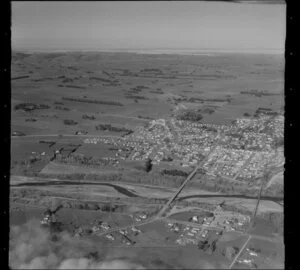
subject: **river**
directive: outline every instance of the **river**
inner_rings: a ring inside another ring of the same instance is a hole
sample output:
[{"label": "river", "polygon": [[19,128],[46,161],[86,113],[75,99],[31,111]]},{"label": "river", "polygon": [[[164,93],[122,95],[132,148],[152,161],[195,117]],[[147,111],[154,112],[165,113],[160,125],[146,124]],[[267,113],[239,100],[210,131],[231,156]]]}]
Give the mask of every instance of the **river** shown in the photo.
[{"label": "river", "polygon": [[[69,180],[63,181],[62,180],[58,181],[35,182],[19,183],[21,184],[12,185],[13,187],[32,186],[44,186],[67,185],[99,185],[108,186],[113,188],[118,192],[126,196],[131,197],[143,197],[136,194],[135,192],[121,186],[115,184],[105,183],[86,182],[78,181],[67,181]],[[240,195],[214,194],[199,194],[197,195],[192,195],[180,197],[177,199],[180,201],[193,198],[229,198],[250,199],[257,199],[257,197],[255,196]],[[281,201],[283,201],[283,198],[279,197],[261,196],[261,200],[271,201],[280,204]],[[164,199],[168,199],[170,198],[166,198]]]}]

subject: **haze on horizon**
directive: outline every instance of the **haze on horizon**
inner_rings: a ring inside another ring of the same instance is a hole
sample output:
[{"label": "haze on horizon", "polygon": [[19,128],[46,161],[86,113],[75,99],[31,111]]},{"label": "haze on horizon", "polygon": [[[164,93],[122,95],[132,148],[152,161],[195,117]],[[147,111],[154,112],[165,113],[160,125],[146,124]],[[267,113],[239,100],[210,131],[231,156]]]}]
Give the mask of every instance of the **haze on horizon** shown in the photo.
[{"label": "haze on horizon", "polygon": [[179,50],[183,49],[198,50],[250,52],[267,52],[284,53],[286,20],[285,22],[286,4],[273,5],[267,4],[244,4],[238,3],[185,1],[173,2],[169,1],[153,2],[142,2],[12,2],[12,48],[16,50],[131,50],[151,50],[160,49]]}]

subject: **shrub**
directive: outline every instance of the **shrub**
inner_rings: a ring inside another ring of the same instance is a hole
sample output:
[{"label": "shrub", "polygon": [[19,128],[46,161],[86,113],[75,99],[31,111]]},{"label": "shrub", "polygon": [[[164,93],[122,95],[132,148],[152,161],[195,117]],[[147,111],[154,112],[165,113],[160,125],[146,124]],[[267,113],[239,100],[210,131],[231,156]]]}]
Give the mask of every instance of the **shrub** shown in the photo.
[{"label": "shrub", "polygon": [[128,134],[132,133],[134,131],[125,128],[123,127],[116,127],[109,124],[99,124],[94,128],[97,130],[105,131],[120,132],[126,132]]},{"label": "shrub", "polygon": [[108,105],[121,106],[125,106],[122,103],[113,101],[94,100],[83,98],[85,99],[80,98],[76,98],[62,97],[62,100],[72,101],[76,102],[89,103],[99,104]]},{"label": "shrub", "polygon": [[31,76],[25,75],[23,76],[19,76],[11,78],[11,80],[15,80],[20,79],[28,78]]},{"label": "shrub", "polygon": [[70,88],[76,88],[81,89],[85,89],[87,88],[83,86],[71,85],[65,85],[65,87]]},{"label": "shrub", "polygon": [[177,115],[177,120],[181,120],[195,122],[201,121],[203,117],[201,113],[198,111],[191,110],[187,110],[185,111],[184,111]]},{"label": "shrub", "polygon": [[67,125],[77,125],[78,123],[76,121],[72,120],[64,120],[64,124]]},{"label": "shrub", "polygon": [[95,116],[91,115],[91,116],[84,114],[83,116],[82,114],[82,119],[94,120],[97,118]]},{"label": "shrub", "polygon": [[145,170],[146,172],[150,172],[152,168],[153,164],[152,166],[152,161],[150,158],[146,160],[145,165]]},{"label": "shrub", "polygon": [[46,109],[50,108],[50,106],[43,104],[27,103],[21,103],[19,104],[14,107],[16,111],[17,110],[32,111],[34,110],[41,109]]},{"label": "shrub", "polygon": [[179,176],[187,177],[188,175],[188,173],[180,170],[175,169],[171,170],[167,170],[165,169],[160,173],[163,175]]},{"label": "shrub", "polygon": [[126,96],[125,97],[125,98],[130,99],[139,100],[137,99],[142,100],[147,100],[148,98],[144,96],[132,95],[128,95]]},{"label": "shrub", "polygon": [[55,109],[58,110],[70,111],[70,109],[66,107],[59,106],[55,106]]},{"label": "shrub", "polygon": [[27,122],[36,122],[37,120],[33,118],[29,118],[29,119],[24,120]]}]

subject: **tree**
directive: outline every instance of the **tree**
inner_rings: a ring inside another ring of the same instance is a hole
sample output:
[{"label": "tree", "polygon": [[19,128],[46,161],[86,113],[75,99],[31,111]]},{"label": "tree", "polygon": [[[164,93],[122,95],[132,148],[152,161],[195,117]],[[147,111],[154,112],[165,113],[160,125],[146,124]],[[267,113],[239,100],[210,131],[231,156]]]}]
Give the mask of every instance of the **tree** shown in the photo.
[{"label": "tree", "polygon": [[64,124],[67,125],[77,125],[78,123],[76,121],[67,119],[65,121],[64,119]]},{"label": "tree", "polygon": [[150,172],[152,168],[153,164],[152,166],[152,160],[149,158],[148,158],[145,163],[145,170],[146,172]]}]

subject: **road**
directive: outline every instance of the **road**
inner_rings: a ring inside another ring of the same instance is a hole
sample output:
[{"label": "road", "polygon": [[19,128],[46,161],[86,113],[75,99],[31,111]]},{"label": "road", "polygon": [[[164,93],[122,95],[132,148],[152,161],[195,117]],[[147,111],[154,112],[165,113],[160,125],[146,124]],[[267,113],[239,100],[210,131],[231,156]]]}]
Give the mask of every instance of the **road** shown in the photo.
[{"label": "road", "polygon": [[[162,216],[169,207],[172,202],[176,199],[179,194],[189,181],[194,177],[197,172],[202,166],[203,164],[214,150],[216,147],[215,145],[211,150],[209,154],[206,159],[205,159],[199,164],[197,166],[190,174],[174,194],[163,207],[159,213],[155,217],[150,218],[143,222],[139,222],[129,225],[121,227],[114,228],[97,235],[101,236],[123,229],[127,229],[133,226],[139,226],[151,223],[158,220],[163,220]],[[85,138],[94,137],[105,138],[110,137],[121,138],[120,136],[108,135],[94,135],[90,134],[86,135],[64,134],[59,135],[57,134],[42,134],[38,135],[27,135],[19,137],[13,137],[11,138],[32,137],[81,137]],[[239,256],[252,237],[253,238],[270,241],[271,239],[267,237],[245,234],[249,236],[242,248],[230,265],[230,269],[232,268]],[[189,226],[193,226],[198,227],[188,222],[174,220],[170,219],[166,219],[169,221],[179,223]],[[200,225],[199,227],[204,227],[209,230],[215,230],[219,228]]]},{"label": "road", "polygon": [[[170,219],[163,217],[159,217],[155,216],[153,217],[148,219],[143,222],[136,222],[130,225],[128,225],[120,227],[113,228],[104,232],[100,233],[97,234],[98,237],[103,236],[107,234],[112,234],[110,233],[116,232],[120,230],[125,230],[132,227],[145,225],[160,220],[166,222],[177,223],[192,227],[205,228],[203,229],[210,230],[215,230],[221,231],[221,229],[216,227],[212,227],[198,224]],[[238,258],[243,250],[251,239],[257,239],[271,242],[276,243],[281,243],[282,241],[274,239],[270,237],[266,237],[258,235],[254,235],[246,234],[242,232],[238,231],[235,232],[242,234],[240,235],[248,235],[248,238],[232,263],[232,264],[231,268],[235,262]]]},{"label": "road", "polygon": [[161,245],[153,244],[152,246],[151,242],[149,245],[147,241],[147,243],[143,244],[136,243],[136,244],[128,246],[122,245],[123,244],[117,245],[105,245],[105,249],[114,248],[122,248],[126,247],[131,249],[134,248],[164,248],[171,249],[169,248],[178,249],[182,247],[177,244],[170,245],[166,244]]},{"label": "road", "polygon": [[244,250],[250,240],[251,240],[252,236],[250,234],[242,247],[236,256],[231,263],[229,267],[229,270],[230,268],[231,270],[234,265],[236,261]]},{"label": "road", "polygon": [[213,152],[216,147],[216,144],[210,151],[210,152],[206,158],[196,166],[194,170],[193,170],[182,184],[175,193],[169,200],[157,215],[157,217],[161,217],[164,213],[169,207],[172,202],[176,199],[179,194],[188,182],[194,177],[197,172],[202,166],[209,157],[212,152]]},{"label": "road", "polygon": [[186,179],[183,183],[175,193],[164,206],[161,210],[157,215],[159,217],[161,217],[167,209],[168,209],[170,205],[176,198],[185,186],[189,180],[190,181],[192,179],[200,167],[201,166],[197,166]]},{"label": "road", "polygon": [[208,230],[222,231],[223,229],[224,228],[209,226],[211,225],[206,225],[200,224],[184,221],[178,220],[167,218],[163,218],[164,221],[167,222],[180,224],[192,227],[195,227]]},{"label": "road", "polygon": [[[257,200],[257,196],[252,196],[254,195],[249,196],[245,195],[221,194],[200,194],[198,195],[191,195],[183,196],[178,198],[178,201],[180,201],[193,198],[222,198],[226,199],[227,198],[232,199],[236,198],[237,199],[256,200]],[[282,206],[282,202],[283,198],[281,197],[263,196],[261,196],[261,200],[266,201],[270,201]]]},{"label": "road", "polygon": [[254,156],[256,153],[257,152],[253,152],[250,156],[244,163],[233,178],[233,180],[237,180],[236,179],[240,174],[244,168],[246,168],[251,161]]},{"label": "road", "polygon": [[66,134],[31,134],[33,135],[16,136],[11,136],[11,138],[20,138],[37,137],[82,137],[87,138],[91,137],[96,138],[104,138],[111,137],[118,138],[122,138],[121,136],[111,135],[106,135],[88,134],[84,135]]},{"label": "road", "polygon": [[108,234],[110,234],[117,231],[121,230],[125,230],[131,227],[144,225],[150,223],[154,222],[155,221],[160,219],[155,216],[153,217],[148,219],[143,222],[136,222],[130,225],[128,225],[120,227],[113,228],[101,233],[98,233],[97,236],[102,236]]},{"label": "road", "polygon": [[121,118],[125,118],[137,120],[144,121],[151,121],[152,119],[141,118],[137,117],[129,116],[114,114],[108,114],[104,113],[106,114],[99,114],[99,116],[108,116]]},{"label": "road", "polygon": [[264,188],[264,189],[268,189],[273,183],[274,182],[277,180],[278,176],[280,177],[281,173],[283,176],[283,173],[281,169],[277,171],[279,171],[280,172],[276,172],[271,178],[267,184]]},{"label": "road", "polygon": [[[182,224],[191,227],[196,227],[201,228],[206,230],[223,231],[223,228],[219,227],[215,227],[208,225],[199,224],[190,222],[183,221],[172,219],[166,217],[159,220],[163,220],[166,222]],[[247,236],[251,236],[252,239],[256,239],[260,240],[267,241],[274,243],[281,243],[284,241],[270,237],[263,236],[254,234],[251,234],[245,233],[241,231],[233,231],[235,232],[241,235],[240,236],[244,235]]]}]

